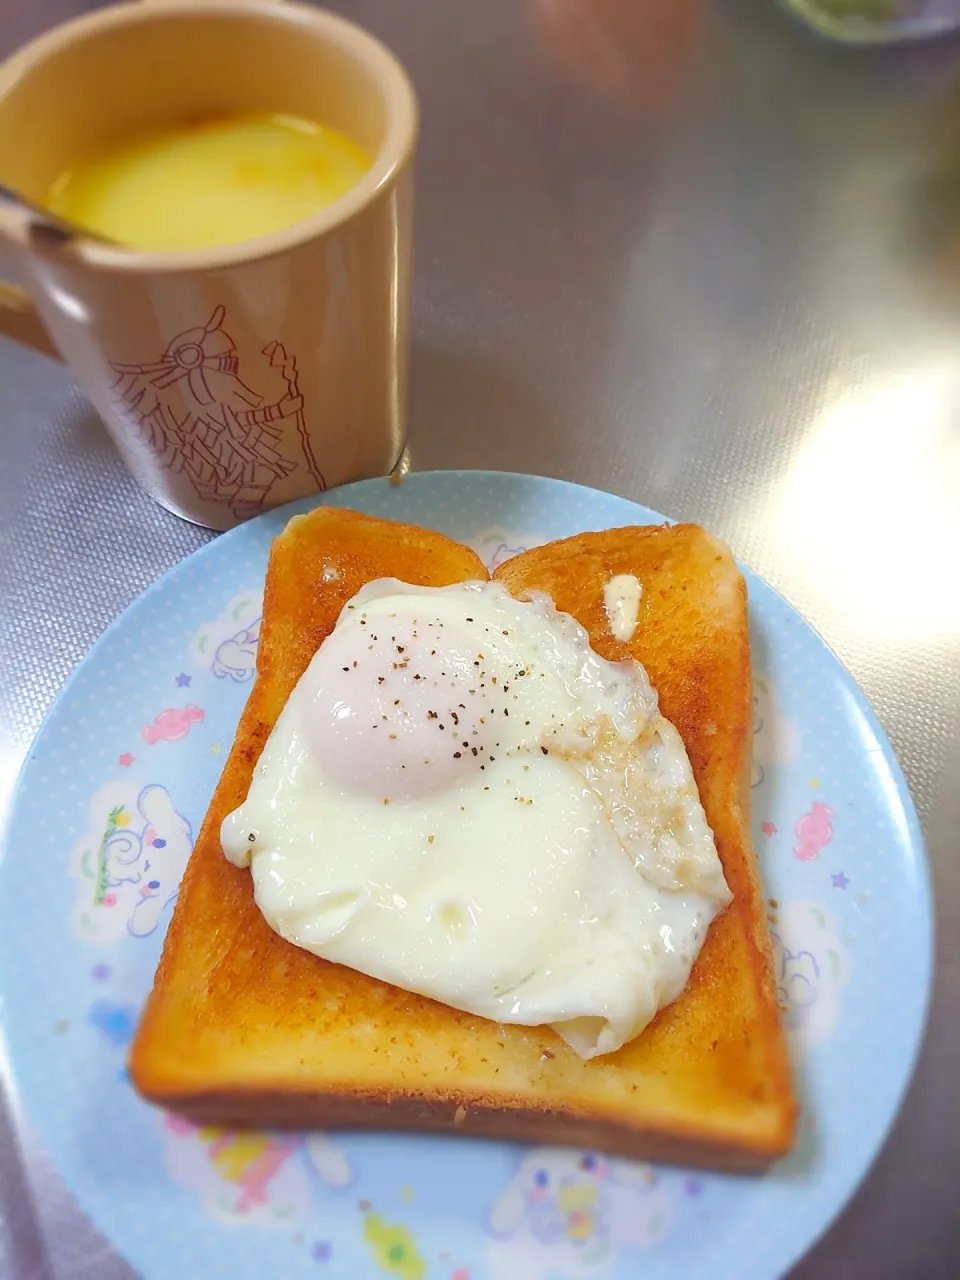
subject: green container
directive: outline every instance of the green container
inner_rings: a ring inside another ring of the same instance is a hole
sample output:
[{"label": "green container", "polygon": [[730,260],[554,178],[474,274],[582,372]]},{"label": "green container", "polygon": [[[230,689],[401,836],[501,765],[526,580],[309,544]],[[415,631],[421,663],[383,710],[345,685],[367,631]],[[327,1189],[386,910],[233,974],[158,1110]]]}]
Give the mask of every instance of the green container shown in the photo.
[{"label": "green container", "polygon": [[934,37],[960,29],[960,0],[780,0],[784,5],[823,36],[850,44],[872,45]]}]

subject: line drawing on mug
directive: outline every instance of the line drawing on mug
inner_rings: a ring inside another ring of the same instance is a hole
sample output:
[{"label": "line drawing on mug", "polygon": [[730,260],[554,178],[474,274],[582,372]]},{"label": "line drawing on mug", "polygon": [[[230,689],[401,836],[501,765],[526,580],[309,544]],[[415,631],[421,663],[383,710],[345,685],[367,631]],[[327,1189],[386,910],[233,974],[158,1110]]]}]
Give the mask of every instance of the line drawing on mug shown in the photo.
[{"label": "line drawing on mug", "polygon": [[224,503],[241,519],[261,513],[274,482],[295,472],[298,463],[283,454],[284,423],[293,419],[309,474],[321,491],[327,485],[313,453],[304,417],[304,398],[299,389],[296,358],[275,340],[259,352],[267,361],[262,373],[274,383],[273,399],[255,392],[240,376],[240,361],[233,338],[223,327],[227,310],[218,304],[204,325],[186,329],[171,339],[160,358],[140,364],[110,363],[117,377],[110,389],[115,407],[164,466],[189,479],[200,499]]}]

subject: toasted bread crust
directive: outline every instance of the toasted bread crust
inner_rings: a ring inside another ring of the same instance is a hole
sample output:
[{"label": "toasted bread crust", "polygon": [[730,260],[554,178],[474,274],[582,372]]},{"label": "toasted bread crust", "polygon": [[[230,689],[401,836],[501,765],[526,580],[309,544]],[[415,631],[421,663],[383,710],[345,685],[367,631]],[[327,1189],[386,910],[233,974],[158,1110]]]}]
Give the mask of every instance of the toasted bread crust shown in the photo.
[{"label": "toasted bread crust", "polygon": [[[512,592],[541,589],[586,626],[599,653],[641,659],[685,742],[735,901],[713,924],[686,991],[636,1040],[616,1053],[585,1064],[548,1029],[499,1026],[330,963],[290,945],[270,930],[254,902],[251,877],[226,862],[219,844],[220,823],[245,797],[256,761],[289,694],[347,599],[372,578],[393,576],[428,587],[488,576],[474,553],[433,533],[326,507],[294,520],[274,545],[269,566],[257,674],[234,744],[187,868],[155,981],[131,1053],[132,1080],[144,1096],[201,1122],[239,1125],[437,1129],[568,1145],[589,1145],[618,1153],[743,1170],[759,1168],[790,1148],[796,1113],[775,1000],[763,901],[747,832],[752,708],[744,583],[727,551],[694,526],[587,534],[520,555],[496,573]],[[621,572],[635,572],[645,586],[637,637],[626,647],[611,639],[602,607],[602,583]]]},{"label": "toasted bread crust", "polygon": [[[628,1071],[667,1070],[676,1087],[709,1110],[737,1079],[741,1105],[765,1125],[774,1145],[786,1151],[792,1143],[797,1112],[778,1009],[765,904],[749,829],[753,710],[746,585],[728,549],[695,524],[661,527],[642,526],[581,535],[528,552],[502,565],[495,575],[515,593],[542,590],[590,632],[593,648],[609,660],[631,657],[643,664],[659,697],[661,710],[682,736],[734,900],[712,925],[685,992],[634,1042],[618,1053]],[[617,574],[635,574],[644,588],[634,638],[624,644],[611,636],[603,605],[603,585]]]}]

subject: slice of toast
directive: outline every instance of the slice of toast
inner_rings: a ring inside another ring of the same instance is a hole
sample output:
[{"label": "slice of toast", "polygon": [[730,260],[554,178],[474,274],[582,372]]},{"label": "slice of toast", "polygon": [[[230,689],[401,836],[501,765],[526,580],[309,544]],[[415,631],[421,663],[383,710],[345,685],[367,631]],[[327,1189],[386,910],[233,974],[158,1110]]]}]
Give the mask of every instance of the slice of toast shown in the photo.
[{"label": "slice of toast", "polygon": [[[545,1143],[589,1146],[624,1155],[744,1170],[760,1169],[792,1145],[796,1110],[776,1004],[765,912],[747,826],[752,710],[745,585],[728,551],[697,527],[633,528],[576,537],[525,553],[501,567],[496,575],[514,592],[544,590],[588,629],[596,650],[609,658],[630,654],[643,662],[686,746],[734,901],[714,922],[684,993],[640,1037],[613,1054],[585,1063],[549,1029],[496,1025],[317,958],[273,934],[254,903],[251,876],[228,863],[218,842],[221,819],[244,799],[260,751],[291,690],[346,601],[364,582],[386,575],[429,586],[488,576],[474,553],[434,533],[324,507],[292,522],[271,551],[256,679],[231,752],[185,874],[153,988],[132,1049],[131,1077],[143,1096],[200,1122],[229,1125],[434,1129]],[[629,645],[611,639],[602,601],[603,584],[616,573],[635,573],[644,586],[639,625]]]}]

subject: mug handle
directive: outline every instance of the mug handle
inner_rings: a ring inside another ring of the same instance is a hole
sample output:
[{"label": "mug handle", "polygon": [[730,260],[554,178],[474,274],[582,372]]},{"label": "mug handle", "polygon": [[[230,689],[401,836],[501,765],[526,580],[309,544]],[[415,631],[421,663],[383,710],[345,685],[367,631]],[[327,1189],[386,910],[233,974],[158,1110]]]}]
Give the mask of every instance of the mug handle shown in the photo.
[{"label": "mug handle", "polygon": [[0,279],[0,333],[55,359],[63,360],[26,291]]}]

